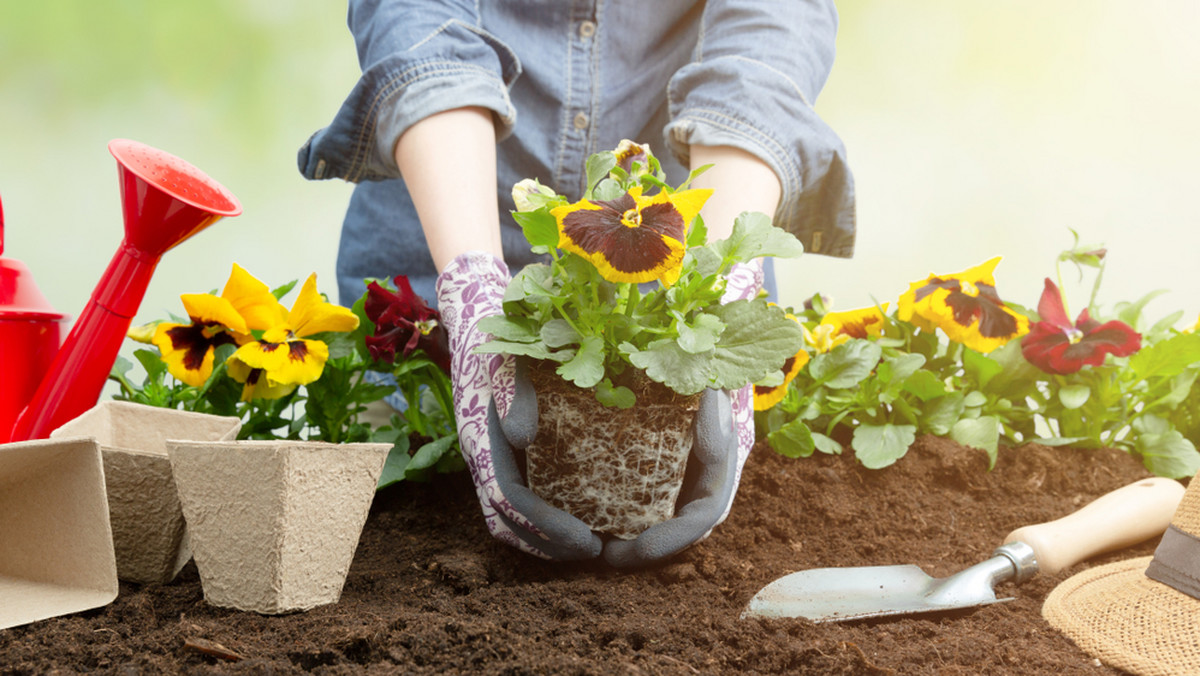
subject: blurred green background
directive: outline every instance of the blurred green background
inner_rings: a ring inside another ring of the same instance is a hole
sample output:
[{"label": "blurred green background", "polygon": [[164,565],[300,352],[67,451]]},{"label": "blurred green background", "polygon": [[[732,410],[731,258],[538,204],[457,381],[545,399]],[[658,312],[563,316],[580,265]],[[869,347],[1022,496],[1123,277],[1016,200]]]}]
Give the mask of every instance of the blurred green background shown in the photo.
[{"label": "blurred green background", "polygon": [[[793,305],[820,290],[841,309],[889,301],[930,272],[956,272],[1002,254],[997,284],[1004,299],[1034,307],[1058,252],[1072,243],[1069,227],[1110,250],[1102,303],[1133,299],[1159,288],[1170,291],[1149,305],[1153,318],[1186,309],[1179,326],[1192,325],[1200,312],[1200,210],[1195,199],[1200,115],[1200,6],[1192,0],[1077,0],[968,3],[944,0],[842,2],[837,64],[816,107],[844,139],[858,184],[858,255],[849,261],[808,255],[780,272],[782,301]],[[340,222],[352,187],[339,181],[307,182],[297,172],[294,153],[310,134],[327,123],[358,76],[357,62],[342,3],[271,0],[163,3],[146,0],[0,2],[0,192],[5,214],[5,255],[24,261],[55,308],[77,316],[120,240],[122,231],[115,163],[105,147],[111,138],[131,138],[175,154],[205,171],[240,197],[245,214],[224,220],[164,256],[137,321],[183,312],[177,295],[219,289],[235,261],[272,286],[317,272],[320,289],[334,295],[334,262]],[[1088,289],[1068,288],[1073,313],[1080,310]]]}]

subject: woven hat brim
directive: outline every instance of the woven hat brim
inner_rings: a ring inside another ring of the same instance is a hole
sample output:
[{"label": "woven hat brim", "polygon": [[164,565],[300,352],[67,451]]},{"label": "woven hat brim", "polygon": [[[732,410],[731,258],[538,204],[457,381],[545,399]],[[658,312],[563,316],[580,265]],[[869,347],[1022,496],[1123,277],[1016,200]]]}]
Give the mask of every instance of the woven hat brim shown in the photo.
[{"label": "woven hat brim", "polygon": [[1148,556],[1092,568],[1069,578],[1051,592],[1043,605],[1043,617],[1054,627],[1072,639],[1080,648],[1108,665],[1146,676],[1200,675],[1200,601],[1144,575],[1152,557]]}]

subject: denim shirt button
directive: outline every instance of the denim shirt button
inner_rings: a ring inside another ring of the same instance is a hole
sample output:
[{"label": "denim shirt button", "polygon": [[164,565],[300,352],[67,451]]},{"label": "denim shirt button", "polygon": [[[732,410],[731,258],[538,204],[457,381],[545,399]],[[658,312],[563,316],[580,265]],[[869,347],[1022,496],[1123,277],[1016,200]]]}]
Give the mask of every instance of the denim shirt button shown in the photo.
[{"label": "denim shirt button", "polygon": [[583,21],[579,27],[579,34],[580,38],[585,40],[592,37],[596,31],[596,24],[591,21]]},{"label": "denim shirt button", "polygon": [[589,122],[589,118],[585,113],[581,112],[574,117],[573,122],[575,128],[580,130],[587,129]]}]

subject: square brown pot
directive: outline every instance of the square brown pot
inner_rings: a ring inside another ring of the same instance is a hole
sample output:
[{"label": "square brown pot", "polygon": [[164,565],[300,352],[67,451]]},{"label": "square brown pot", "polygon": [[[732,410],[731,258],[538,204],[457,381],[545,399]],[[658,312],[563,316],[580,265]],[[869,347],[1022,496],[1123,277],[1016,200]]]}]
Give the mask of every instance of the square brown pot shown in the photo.
[{"label": "square brown pot", "polygon": [[166,446],[166,439],[207,440],[230,440],[236,438],[241,426],[239,418],[217,416],[117,401],[104,401],[51,433],[51,438],[89,436],[99,441],[102,453],[119,579],[141,583],[164,583],[172,581],[191,556],[186,526],[174,482]]},{"label": "square brown pot", "polygon": [[167,442],[176,483],[190,531],[194,556],[207,603],[272,615],[302,610],[338,601],[391,444],[335,444],[299,441]]}]

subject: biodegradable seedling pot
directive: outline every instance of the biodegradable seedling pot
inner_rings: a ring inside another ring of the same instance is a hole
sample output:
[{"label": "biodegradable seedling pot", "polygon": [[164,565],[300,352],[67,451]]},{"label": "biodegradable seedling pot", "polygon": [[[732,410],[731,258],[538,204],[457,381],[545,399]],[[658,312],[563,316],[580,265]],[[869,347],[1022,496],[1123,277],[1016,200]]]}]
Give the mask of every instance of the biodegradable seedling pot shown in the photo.
[{"label": "biodegradable seedling pot", "polygon": [[701,395],[685,397],[645,378],[629,384],[637,396],[637,404],[626,410],[599,404],[593,391],[579,388],[557,376],[550,362],[531,365],[530,377],[537,393],[539,422],[535,442],[526,448],[527,479],[530,490],[554,506],[575,516],[594,530],[623,539],[632,539],[648,528],[674,516],[676,500],[680,492],[693,441],[692,426]]},{"label": "biodegradable seedling pot", "polygon": [[230,440],[236,438],[241,426],[239,418],[217,416],[117,401],[104,401],[51,433],[52,438],[67,436],[88,436],[96,438],[101,447],[119,579],[141,583],[165,583],[172,580],[191,557],[191,550],[166,448],[166,439],[207,440]]},{"label": "biodegradable seedling pot", "polygon": [[99,445],[91,438],[63,438],[0,445],[0,629],[103,606],[113,601],[118,593],[118,582]]},{"label": "biodegradable seedling pot", "polygon": [[333,444],[301,441],[167,442],[169,453],[206,601],[213,605],[270,614],[301,611],[338,601],[391,444]]}]

